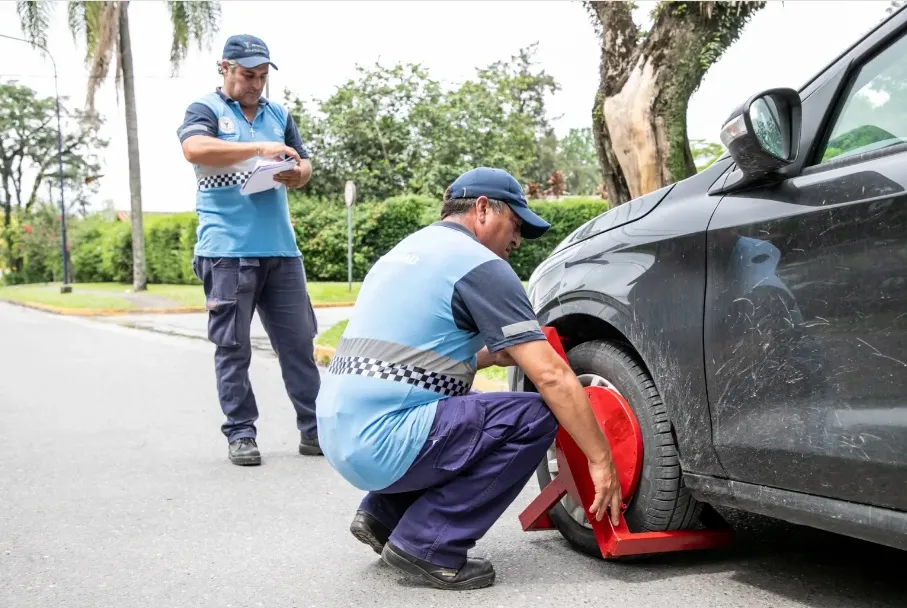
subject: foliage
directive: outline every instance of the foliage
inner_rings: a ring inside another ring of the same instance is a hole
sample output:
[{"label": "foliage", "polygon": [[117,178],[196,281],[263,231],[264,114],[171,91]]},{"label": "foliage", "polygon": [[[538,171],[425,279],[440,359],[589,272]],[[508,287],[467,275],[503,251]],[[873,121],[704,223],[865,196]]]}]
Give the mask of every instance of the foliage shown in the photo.
[{"label": "foliage", "polygon": [[692,155],[698,172],[705,170],[720,158],[726,151],[725,147],[719,143],[699,139],[690,141]]},{"label": "foliage", "polygon": [[558,202],[541,201],[529,203],[532,210],[550,223],[552,227],[542,238],[530,241],[523,241],[520,247],[511,254],[509,261],[521,279],[526,280],[537,266],[548,257],[555,246],[581,225],[607,211],[609,207],[607,202],[599,198],[579,197]]},{"label": "foliage", "polygon": [[11,232],[15,237],[9,243],[13,259],[17,260],[16,266],[3,276],[3,281],[6,285],[53,281],[62,279],[62,257],[59,212],[52,205],[38,204],[27,217],[22,213],[16,213],[16,221],[11,222]]},{"label": "foliage", "polygon": [[[117,95],[122,83],[125,99],[125,110],[130,179],[131,203],[134,236],[133,261],[134,269],[133,284],[137,292],[146,289],[146,265],[143,239],[141,189],[138,152],[139,148],[130,30],[128,18],[129,3],[112,0],[99,1],[69,0],[68,5],[68,25],[75,41],[81,36],[85,46],[84,60],[89,72],[86,91],[86,103],[90,117],[96,115],[94,103],[96,94],[108,76],[112,61],[116,61],[114,69]],[[168,0],[166,4],[172,27],[170,58],[173,73],[186,55],[190,41],[197,40],[200,50],[217,31],[220,17],[219,2],[213,0],[185,1]],[[52,10],[58,4],[49,0],[17,0],[20,25],[27,38],[41,47],[45,48]]]},{"label": "foliage", "polygon": [[656,189],[691,176],[697,169],[688,139],[686,120],[689,99],[697,89],[707,71],[739,36],[749,19],[764,6],[766,2],[658,2],[652,12],[652,27],[643,34],[634,21],[630,3],[596,1],[585,3],[601,42],[600,86],[593,104],[593,132],[608,198],[612,204],[621,204]]},{"label": "foliage", "polygon": [[559,165],[565,174],[567,192],[578,195],[587,195],[595,193],[601,181],[601,169],[596,154],[592,128],[572,128],[568,133],[559,143]]},{"label": "foliage", "polygon": [[[353,207],[353,279],[360,282],[376,260],[409,234],[439,220],[440,204],[436,199],[415,195],[405,195],[378,202],[358,204]],[[312,281],[347,281],[347,208],[341,203],[294,195],[291,199],[291,218],[304,259],[308,279]],[[71,259],[76,282],[130,282],[132,274],[131,237],[130,225],[100,214],[71,221]],[[196,238],[197,217],[190,213],[146,217],[144,222],[150,283],[197,284],[191,265]],[[582,224],[607,210],[608,204],[600,198],[575,197],[557,201],[533,201],[530,207],[552,224],[552,228],[542,240],[526,241],[512,255],[510,261],[521,278],[527,279],[536,266],[547,257],[556,244]],[[43,281],[59,276],[51,271],[52,263],[48,261],[37,267],[28,279]],[[44,252],[48,260],[59,259],[59,247],[51,230]]]},{"label": "foliage", "polygon": [[100,169],[97,153],[108,144],[97,136],[100,120],[89,120],[79,111],[69,112],[65,98],[61,100],[61,156],[57,155],[56,103],[54,97],[39,97],[33,89],[11,82],[0,84],[0,211],[0,233],[3,237],[5,254],[2,264],[15,271],[20,269],[22,261],[14,255],[13,241],[17,238],[12,226],[13,215],[28,215],[38,203],[51,203],[53,198],[59,206],[59,169],[58,158],[63,157],[63,186],[66,193],[67,213],[76,207],[84,214],[89,194],[95,192],[96,186],[87,182],[88,178],[97,174]]},{"label": "foliage", "polygon": [[601,179],[589,130],[573,130],[560,142],[549,123],[545,103],[546,96],[560,89],[555,79],[534,65],[535,44],[510,58],[477,70],[475,76],[453,88],[442,87],[421,65],[408,65],[357,67],[357,76],[340,86],[332,96],[322,101],[301,99],[285,91],[286,102],[312,152],[313,171],[318,177],[305,190],[310,197],[338,200],[345,180],[355,180],[360,201],[380,201],[405,193],[440,198],[447,186],[462,172],[481,165],[505,168],[523,183],[545,183],[557,171],[563,171],[568,193],[592,194]]}]

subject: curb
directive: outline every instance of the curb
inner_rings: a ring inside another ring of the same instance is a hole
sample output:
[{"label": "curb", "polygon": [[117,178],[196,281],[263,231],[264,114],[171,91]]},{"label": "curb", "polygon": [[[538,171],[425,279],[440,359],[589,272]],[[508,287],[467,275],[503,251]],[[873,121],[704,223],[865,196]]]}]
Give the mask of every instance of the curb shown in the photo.
[{"label": "curb", "polygon": [[[508,385],[504,382],[496,382],[477,377],[474,381],[473,388],[479,392],[505,392],[509,391]],[[316,362],[319,366],[326,367],[335,354],[336,349],[327,346],[315,345],[314,355]]]},{"label": "curb", "polygon": [[[27,302],[11,300],[0,300],[5,303],[65,316],[78,316],[82,317],[101,316],[117,316],[133,314],[179,314],[208,312],[204,306],[173,307],[161,308],[137,308],[109,309],[89,308],[79,309],[65,308],[31,302]],[[332,308],[351,307],[356,303],[334,302],[312,303],[313,308]]]}]

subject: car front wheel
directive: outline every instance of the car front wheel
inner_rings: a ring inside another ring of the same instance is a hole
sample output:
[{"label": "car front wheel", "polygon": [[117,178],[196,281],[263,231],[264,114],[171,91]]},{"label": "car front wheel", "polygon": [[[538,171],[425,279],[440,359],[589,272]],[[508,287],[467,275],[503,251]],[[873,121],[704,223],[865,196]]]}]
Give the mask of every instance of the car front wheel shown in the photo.
[{"label": "car front wheel", "polygon": [[[630,500],[624,516],[631,532],[675,530],[693,528],[698,522],[703,505],[694,499],[684,484],[671,425],[663,402],[649,374],[638,362],[631,348],[622,342],[597,340],[579,344],[567,353],[569,364],[584,386],[610,386],[617,390],[629,404],[636,417],[643,435],[643,464],[637,490]],[[602,556],[583,508],[568,495],[549,512],[552,522],[566,540],[577,549],[592,556]],[[558,466],[552,445],[547,458],[537,468],[537,478],[540,488],[544,488],[557,473]]]}]

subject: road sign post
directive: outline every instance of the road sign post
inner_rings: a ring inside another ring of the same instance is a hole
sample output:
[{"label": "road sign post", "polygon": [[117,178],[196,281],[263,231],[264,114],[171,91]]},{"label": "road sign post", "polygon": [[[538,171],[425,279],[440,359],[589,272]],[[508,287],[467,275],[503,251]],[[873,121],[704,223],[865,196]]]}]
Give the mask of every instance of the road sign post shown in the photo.
[{"label": "road sign post", "polygon": [[356,194],[356,190],[354,182],[348,180],[345,185],[344,194],[345,203],[347,207],[348,241],[348,290],[352,292],[352,206],[355,201]]}]

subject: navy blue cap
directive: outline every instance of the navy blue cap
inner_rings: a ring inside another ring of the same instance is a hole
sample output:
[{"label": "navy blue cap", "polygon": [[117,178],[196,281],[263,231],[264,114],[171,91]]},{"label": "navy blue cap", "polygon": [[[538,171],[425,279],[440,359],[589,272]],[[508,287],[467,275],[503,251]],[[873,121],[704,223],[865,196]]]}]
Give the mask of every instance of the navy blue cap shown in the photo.
[{"label": "navy blue cap", "polygon": [[472,198],[477,198],[483,195],[490,199],[494,199],[507,203],[514,212],[522,219],[521,234],[524,238],[533,239],[541,237],[550,227],[549,223],[529,209],[528,203],[518,181],[505,170],[484,167],[480,167],[469,171],[458,177],[449,188],[449,199]]},{"label": "navy blue cap", "polygon": [[270,64],[276,71],[277,66],[270,61],[269,49],[262,39],[249,35],[236,35],[228,38],[225,44],[222,57],[223,59],[234,60],[243,67],[248,68],[254,68],[266,63]]}]

